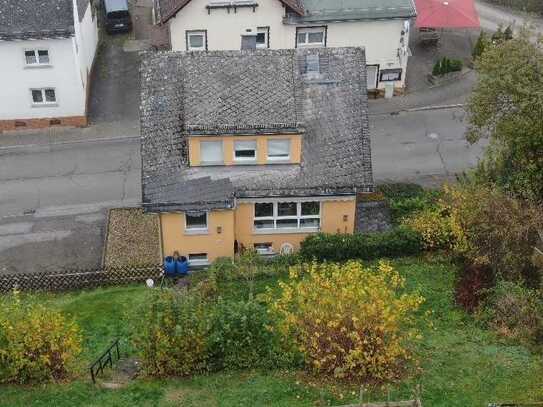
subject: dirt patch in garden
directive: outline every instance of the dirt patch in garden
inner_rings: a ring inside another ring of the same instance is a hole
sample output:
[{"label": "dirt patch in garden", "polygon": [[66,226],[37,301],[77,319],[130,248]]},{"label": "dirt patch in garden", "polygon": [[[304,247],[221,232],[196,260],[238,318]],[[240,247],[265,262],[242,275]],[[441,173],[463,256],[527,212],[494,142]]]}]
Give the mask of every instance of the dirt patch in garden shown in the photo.
[{"label": "dirt patch in garden", "polygon": [[105,255],[104,256],[104,266],[109,267],[160,264],[161,259],[159,229],[159,219],[157,215],[153,214],[145,214],[141,208],[130,208],[128,209],[110,209],[107,231]]}]

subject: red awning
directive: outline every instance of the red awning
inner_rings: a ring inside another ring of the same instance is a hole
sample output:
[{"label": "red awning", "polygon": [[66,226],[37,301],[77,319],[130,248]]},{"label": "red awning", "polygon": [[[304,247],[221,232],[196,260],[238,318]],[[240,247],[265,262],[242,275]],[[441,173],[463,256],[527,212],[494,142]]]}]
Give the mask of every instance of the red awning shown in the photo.
[{"label": "red awning", "polygon": [[474,0],[415,0],[417,9],[416,28],[424,27],[433,28],[480,28],[480,20],[474,4]]}]

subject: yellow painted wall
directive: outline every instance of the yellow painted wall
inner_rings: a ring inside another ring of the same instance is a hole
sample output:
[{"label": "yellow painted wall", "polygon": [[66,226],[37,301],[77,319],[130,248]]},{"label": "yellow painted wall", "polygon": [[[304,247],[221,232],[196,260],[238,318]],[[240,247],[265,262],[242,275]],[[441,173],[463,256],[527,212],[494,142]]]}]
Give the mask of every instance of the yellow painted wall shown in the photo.
[{"label": "yellow painted wall", "polygon": [[[164,256],[172,255],[174,251],[178,251],[182,255],[187,256],[192,253],[208,253],[208,259],[210,262],[219,257],[232,257],[234,253],[234,211],[230,210],[223,211],[213,211],[208,214],[208,233],[195,235],[185,233],[185,218],[183,213],[169,213],[160,215]],[[219,234],[218,228],[222,229]]]},{"label": "yellow painted wall", "polygon": [[[286,233],[282,234],[274,233],[267,234],[253,233],[254,215],[254,203],[238,203],[235,213],[235,225],[236,229],[235,234],[236,239],[247,248],[253,248],[255,243],[272,243],[273,250],[278,252],[282,244],[286,242],[290,243],[294,246],[296,250],[300,248],[300,244],[310,233]],[[355,199],[348,201],[327,201],[322,203],[321,218],[321,231],[327,233],[347,233],[352,234],[354,230],[355,212]]]},{"label": "yellow painted wall", "polygon": [[[210,262],[219,257],[230,257],[234,255],[234,240],[248,248],[253,248],[255,243],[271,243],[274,251],[279,252],[282,244],[286,242],[290,243],[298,250],[301,242],[312,233],[283,233],[257,234],[253,232],[254,214],[254,203],[238,203],[236,210],[215,211],[208,213],[208,233],[203,235],[185,234],[185,219],[182,213],[160,214],[164,256],[172,255],[175,250],[186,256],[191,253],[208,253],[208,258]],[[353,233],[354,228],[356,201],[353,199],[348,201],[328,201],[322,202],[321,217],[321,231],[328,233]],[[217,227],[222,227],[222,232],[218,234]]]},{"label": "yellow painted wall", "polygon": [[[224,165],[246,165],[244,162],[234,162],[234,141],[248,141],[257,140],[257,157],[256,164],[264,165],[265,164],[280,164],[284,163],[297,164],[301,163],[301,148],[302,142],[301,135],[260,135],[255,137],[247,136],[227,136],[209,137],[205,136],[193,137],[189,137],[189,160],[191,166],[198,166],[201,164],[200,145],[200,141],[223,141]],[[290,161],[267,161],[267,141],[274,139],[290,139],[291,146]]]}]

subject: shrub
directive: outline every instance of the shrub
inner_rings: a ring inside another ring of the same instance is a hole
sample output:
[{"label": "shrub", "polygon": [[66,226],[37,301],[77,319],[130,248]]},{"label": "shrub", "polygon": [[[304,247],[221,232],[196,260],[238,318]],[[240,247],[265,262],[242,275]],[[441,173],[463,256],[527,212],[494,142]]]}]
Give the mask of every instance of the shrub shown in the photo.
[{"label": "shrub", "polygon": [[208,340],[209,344],[210,359],[215,369],[241,369],[259,367],[275,367],[282,364],[281,360],[286,359],[280,348],[280,342],[274,329],[274,324],[265,306],[254,301],[228,301],[221,300],[215,305],[212,315],[211,329]]},{"label": "shrub", "polygon": [[543,345],[543,296],[540,291],[532,290],[524,287],[516,283],[500,281],[497,285],[489,294],[488,297],[479,313],[479,317],[484,321],[501,336],[503,337],[529,345]]},{"label": "shrub", "polygon": [[499,191],[486,186],[467,184],[459,188],[447,188],[444,198],[440,203],[444,212],[449,214],[454,237],[454,250],[456,254],[464,258],[471,264],[489,267],[495,276],[508,280],[523,281],[527,273],[533,273],[534,265],[530,262],[533,257],[534,248],[540,240],[538,231],[543,230],[543,214],[540,208],[527,202],[515,199],[505,195]]},{"label": "shrub", "polygon": [[419,334],[414,327],[413,314],[424,300],[420,296],[400,293],[405,282],[397,272],[384,262],[375,270],[364,268],[360,262],[349,262],[343,265],[335,264],[308,264],[291,268],[289,281],[279,283],[281,292],[279,298],[271,303],[271,309],[280,319],[279,327],[284,336],[293,338],[304,357],[307,366],[315,373],[363,383],[378,383],[391,381],[400,377],[411,357],[410,342]]},{"label": "shrub", "polygon": [[206,339],[209,331],[209,320],[204,302],[200,296],[184,290],[180,292],[173,290],[153,290],[137,310],[134,318],[133,341],[141,359],[143,369],[148,375],[161,377],[170,376],[185,376],[204,371],[207,367]]},{"label": "shrub", "polygon": [[463,62],[458,59],[451,59],[444,57],[437,61],[434,66],[432,71],[432,75],[437,76],[444,75],[453,72],[461,71],[463,66]]},{"label": "shrub", "polygon": [[366,234],[355,234],[351,235],[343,234],[318,234],[307,237],[301,244],[300,254],[303,259],[310,260],[342,262],[350,259],[371,260],[385,257],[392,258],[419,254],[423,249],[423,243],[420,234],[406,227],[399,227],[387,232]]},{"label": "shrub", "polygon": [[473,58],[476,59],[480,57],[484,52],[489,45],[490,41],[487,36],[485,32],[486,31],[481,31],[481,32],[474,47],[472,54]]},{"label": "shrub", "polygon": [[429,208],[410,217],[404,220],[404,224],[419,233],[422,237],[424,248],[428,250],[451,249],[454,244],[454,236],[449,216],[440,209]]},{"label": "shrub", "polygon": [[488,289],[489,289],[495,285],[494,278],[492,271],[489,267],[472,265],[468,264],[463,269],[455,287],[455,299],[456,303],[468,312],[474,312],[479,306],[486,295]]},{"label": "shrub", "polygon": [[417,184],[401,183],[383,184],[376,188],[383,193],[390,206],[392,221],[395,224],[400,224],[403,219],[414,213],[422,211],[428,208],[433,208],[441,193],[439,190],[426,190]]},{"label": "shrub", "polygon": [[81,350],[81,337],[79,329],[75,322],[66,318],[58,311],[40,304],[31,297],[23,298],[16,292],[5,297],[0,303],[0,382],[16,382],[20,383],[39,382],[64,379],[73,371],[75,361]]}]

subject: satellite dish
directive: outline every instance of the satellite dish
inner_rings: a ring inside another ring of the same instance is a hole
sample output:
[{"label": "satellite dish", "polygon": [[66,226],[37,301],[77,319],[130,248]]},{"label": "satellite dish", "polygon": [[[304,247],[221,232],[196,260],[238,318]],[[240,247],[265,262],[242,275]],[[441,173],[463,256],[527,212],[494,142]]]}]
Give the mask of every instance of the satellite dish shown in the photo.
[{"label": "satellite dish", "polygon": [[294,247],[292,244],[288,243],[283,243],[281,246],[280,251],[280,255],[289,255],[293,253],[294,251]]}]

